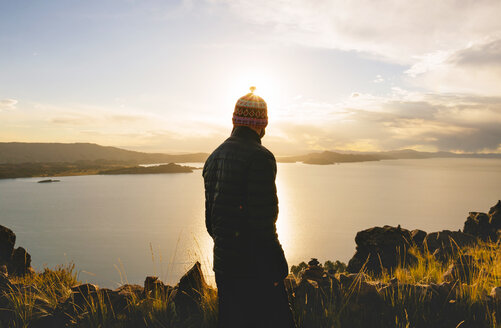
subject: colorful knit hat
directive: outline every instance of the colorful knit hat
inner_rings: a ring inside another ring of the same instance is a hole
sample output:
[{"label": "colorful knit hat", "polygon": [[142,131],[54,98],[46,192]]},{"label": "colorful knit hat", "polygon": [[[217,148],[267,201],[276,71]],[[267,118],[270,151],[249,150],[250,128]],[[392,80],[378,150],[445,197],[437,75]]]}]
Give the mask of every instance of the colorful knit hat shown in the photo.
[{"label": "colorful knit hat", "polygon": [[250,87],[251,92],[242,97],[238,100],[236,104],[232,119],[234,126],[250,126],[259,128],[263,128],[267,126],[268,122],[267,111],[267,105],[265,101],[260,97],[254,94],[256,87]]}]

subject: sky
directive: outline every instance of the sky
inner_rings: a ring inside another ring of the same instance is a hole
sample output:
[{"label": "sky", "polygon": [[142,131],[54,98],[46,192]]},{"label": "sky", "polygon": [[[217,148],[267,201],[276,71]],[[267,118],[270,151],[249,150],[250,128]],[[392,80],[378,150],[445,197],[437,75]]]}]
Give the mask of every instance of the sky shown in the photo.
[{"label": "sky", "polygon": [[0,0],[0,142],[89,142],[148,152],[210,152],[228,136],[232,129],[231,117],[236,101],[254,85],[268,104],[269,123],[262,143],[277,155],[288,155],[327,150],[378,151],[402,149],[463,152],[501,152],[501,0],[423,0],[419,1],[373,0],[252,0],[187,0],[183,1],[127,0],[19,0]]}]

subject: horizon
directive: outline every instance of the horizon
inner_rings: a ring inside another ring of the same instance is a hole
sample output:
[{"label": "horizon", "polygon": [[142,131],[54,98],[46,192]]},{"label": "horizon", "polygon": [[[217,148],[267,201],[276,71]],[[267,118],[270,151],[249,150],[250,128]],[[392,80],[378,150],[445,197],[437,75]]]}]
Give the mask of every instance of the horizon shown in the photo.
[{"label": "horizon", "polygon": [[215,148],[230,134],[234,103],[254,85],[268,104],[269,124],[263,144],[279,156],[324,151],[374,152],[407,149],[430,152],[445,151],[457,153],[501,153],[501,77],[501,26],[496,13],[501,10],[501,3],[494,1],[477,2],[467,5],[457,2],[436,3],[430,0],[415,4],[375,3],[367,1],[349,3],[320,1],[313,4],[302,0],[275,2],[238,0],[128,1],[76,1],[71,3],[57,0],[49,2],[4,2],[0,4],[0,43],[5,51],[0,52],[0,136],[2,142],[86,142],[144,152],[179,153],[207,152]]},{"label": "horizon", "polygon": [[[277,154],[277,157],[281,158],[298,156],[316,153],[330,152],[344,154],[373,154],[389,152],[407,152],[409,151],[421,153],[448,153],[458,155],[501,155],[501,153],[495,152],[463,152],[443,151],[441,150],[428,152],[426,151],[420,151],[409,148],[404,148],[400,149],[396,149],[380,151],[367,151],[345,150],[334,149],[318,150],[312,150],[308,153],[281,154]],[[136,150],[126,146],[121,147],[117,146],[100,144],[88,142],[34,142],[12,141],[5,142],[0,140],[0,145],[3,143],[10,143],[43,144],[60,144],[71,145],[86,144],[104,147],[109,147],[129,151],[152,154],[179,155],[205,154],[209,154],[214,150],[202,150],[190,152],[184,151],[175,151],[157,152]]]}]

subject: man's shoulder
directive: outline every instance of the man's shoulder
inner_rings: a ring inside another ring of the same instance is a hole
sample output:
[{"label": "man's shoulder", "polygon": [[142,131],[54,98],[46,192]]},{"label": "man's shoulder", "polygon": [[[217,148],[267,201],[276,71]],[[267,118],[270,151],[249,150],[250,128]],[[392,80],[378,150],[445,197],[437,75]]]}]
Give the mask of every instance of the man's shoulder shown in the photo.
[{"label": "man's shoulder", "polygon": [[266,160],[276,162],[275,158],[272,152],[270,151],[264,146],[258,143],[253,143],[243,142],[237,138],[229,137],[212,152],[209,156],[206,162],[210,162],[217,159],[239,159],[245,161],[262,160]]},{"label": "man's shoulder", "polygon": [[276,162],[275,158],[272,152],[262,145],[258,145],[253,157],[258,157],[262,158]]}]

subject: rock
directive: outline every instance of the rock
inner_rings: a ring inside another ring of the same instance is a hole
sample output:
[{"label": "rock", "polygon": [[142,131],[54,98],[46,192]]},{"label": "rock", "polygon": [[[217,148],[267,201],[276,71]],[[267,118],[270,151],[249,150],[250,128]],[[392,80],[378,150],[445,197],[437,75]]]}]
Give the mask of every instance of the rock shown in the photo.
[{"label": "rock", "polygon": [[131,297],[142,298],[144,295],[145,291],[143,287],[139,285],[135,284],[125,284],[114,290],[118,293],[127,297]]},{"label": "rock", "polygon": [[497,303],[501,304],[501,287],[493,287],[489,295],[495,303]]},{"label": "rock", "polygon": [[199,298],[208,288],[208,286],[204,279],[202,271],[200,262],[197,261],[191,269],[187,273],[182,276],[178,285],[179,291],[184,292],[189,295],[191,295],[195,298]]},{"label": "rock", "polygon": [[203,321],[203,312],[201,303],[203,302],[204,297],[207,297],[207,294],[212,293],[215,297],[215,291],[211,288],[208,285],[205,281],[201,268],[201,264],[197,261],[191,269],[186,274],[181,277],[180,281],[176,287],[176,291],[173,291],[172,299],[174,303],[177,314],[182,318],[190,318],[190,323],[193,323],[193,326],[201,326]]},{"label": "rock", "polygon": [[476,212],[470,212],[468,217],[464,224],[463,232],[470,234],[479,238],[484,241],[495,240],[497,236],[496,235],[497,229],[493,229],[490,223],[490,217],[486,213]]},{"label": "rock", "polygon": [[320,266],[318,261],[316,258],[312,258],[308,263],[308,267],[303,271],[302,278],[307,279],[314,280],[318,282],[319,281],[323,279],[324,275],[326,275],[323,268]]},{"label": "rock", "polygon": [[8,263],[8,271],[13,275],[19,276],[23,276],[33,271],[31,268],[31,256],[23,247],[19,247],[14,249],[10,263]]},{"label": "rock", "polygon": [[351,288],[349,287],[362,283],[360,282],[365,282],[367,279],[366,275],[362,272],[358,273],[346,274],[340,274],[339,276],[339,280],[342,287],[344,289]]},{"label": "rock", "polygon": [[85,283],[87,284],[83,284],[72,287],[71,290],[73,292],[78,292],[82,294],[83,295],[87,295],[93,292],[95,292],[99,289],[98,286],[94,285],[95,284]]},{"label": "rock", "polygon": [[490,208],[489,213],[490,219],[490,223],[493,229],[497,230],[501,230],[501,200],[498,200],[497,204]]},{"label": "rock", "polygon": [[385,226],[383,227],[376,227],[358,232],[355,239],[357,245],[355,254],[349,262],[347,271],[352,273],[359,272],[364,266],[367,271],[377,274],[381,273],[383,268],[391,270],[400,264],[405,265],[416,263],[416,258],[407,251],[411,246],[412,240],[411,234],[408,230],[397,227]]},{"label": "rock", "polygon": [[15,233],[7,227],[0,225],[0,264],[7,264],[11,259],[14,248],[16,237]]},{"label": "rock", "polygon": [[173,288],[170,286],[166,285],[155,276],[149,276],[145,278],[144,287],[144,293],[149,296],[151,296],[155,298],[161,298],[166,299],[166,298]]},{"label": "rock", "polygon": [[12,285],[6,273],[0,272],[0,293],[1,295],[2,291],[8,291],[12,289]]},{"label": "rock", "polygon": [[430,233],[426,236],[423,243],[430,253],[434,254],[434,256],[437,251],[437,259],[445,261],[449,258],[453,256],[458,251],[458,247],[461,248],[468,246],[473,245],[477,243],[477,238],[469,234],[459,231],[442,230],[444,231]]},{"label": "rock", "polygon": [[425,231],[417,229],[411,231],[411,236],[413,243],[417,246],[421,248],[423,246],[423,242],[427,234]]},{"label": "rock", "polygon": [[473,256],[469,255],[461,255],[450,265],[448,269],[443,276],[443,280],[447,282],[454,282],[458,281],[461,283],[465,283],[470,284],[472,281],[474,275],[479,269],[476,263],[478,263]]}]

